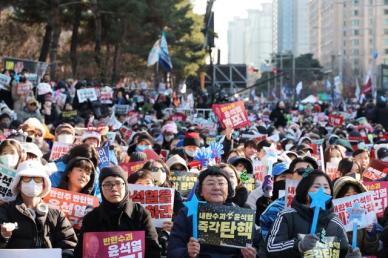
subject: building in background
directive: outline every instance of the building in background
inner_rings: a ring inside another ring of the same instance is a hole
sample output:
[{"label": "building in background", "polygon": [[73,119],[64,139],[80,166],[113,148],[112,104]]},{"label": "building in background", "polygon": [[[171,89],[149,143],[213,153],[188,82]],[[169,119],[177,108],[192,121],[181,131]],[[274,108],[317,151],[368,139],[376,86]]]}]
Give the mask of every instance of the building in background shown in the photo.
[{"label": "building in background", "polygon": [[248,10],[248,16],[246,19],[236,18],[231,22],[229,23],[228,32],[228,62],[232,64],[241,63],[256,67],[260,67],[260,65],[270,58],[270,54],[272,53],[272,45],[273,39],[272,35],[273,31],[272,26],[272,4],[268,3],[262,5],[262,10]]},{"label": "building in background", "polygon": [[330,69],[334,75],[342,75],[344,85],[355,85],[357,79],[361,85],[369,70],[373,70],[374,80],[376,82],[377,66],[381,64],[388,64],[388,0],[309,0],[309,18],[310,50],[326,69]]},{"label": "building in background", "polygon": [[310,45],[309,42],[309,32],[310,32],[308,24],[309,20],[309,0],[274,0],[273,5],[273,33],[274,37],[273,44],[273,53],[292,53],[296,56],[303,54],[308,53]]}]

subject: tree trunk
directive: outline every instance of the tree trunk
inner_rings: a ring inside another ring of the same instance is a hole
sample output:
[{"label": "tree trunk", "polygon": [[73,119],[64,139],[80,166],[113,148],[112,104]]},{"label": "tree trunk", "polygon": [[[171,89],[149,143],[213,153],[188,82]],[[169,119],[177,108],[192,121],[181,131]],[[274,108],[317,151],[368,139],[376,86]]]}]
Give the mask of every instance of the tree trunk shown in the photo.
[{"label": "tree trunk", "polygon": [[121,45],[119,41],[117,41],[114,46],[113,64],[112,67],[112,76],[111,81],[112,79],[112,85],[117,81],[119,70],[119,61],[121,53]]},{"label": "tree trunk", "polygon": [[48,24],[46,24],[45,29],[45,33],[42,44],[40,52],[39,61],[44,62],[46,62],[49,51],[50,44],[51,40],[52,29],[50,25]]},{"label": "tree trunk", "polygon": [[77,68],[78,62],[77,55],[78,35],[78,30],[80,25],[81,17],[81,7],[80,5],[76,5],[75,9],[73,26],[72,30],[72,34],[70,50],[70,57],[71,61],[72,73],[74,79],[77,75]]},{"label": "tree trunk", "polygon": [[95,60],[97,65],[97,69],[99,73],[100,77],[100,79],[103,79],[104,75],[103,74],[102,64],[101,51],[102,25],[101,14],[98,7],[97,0],[93,0],[92,3],[93,5],[93,9],[95,17]]},{"label": "tree trunk", "polygon": [[114,47],[114,55],[112,69],[112,84],[119,80],[120,71],[121,55],[123,44],[126,40],[129,28],[130,28],[129,21],[128,17],[122,17],[119,25],[121,29],[121,33],[118,35],[122,35],[116,40]]},{"label": "tree trunk", "polygon": [[60,15],[59,2],[60,1],[56,0],[53,5],[51,11],[51,17],[48,18],[51,20],[52,30],[52,39],[50,49],[50,76],[52,80],[55,80],[56,78],[57,55],[58,50],[59,40],[61,32]]}]

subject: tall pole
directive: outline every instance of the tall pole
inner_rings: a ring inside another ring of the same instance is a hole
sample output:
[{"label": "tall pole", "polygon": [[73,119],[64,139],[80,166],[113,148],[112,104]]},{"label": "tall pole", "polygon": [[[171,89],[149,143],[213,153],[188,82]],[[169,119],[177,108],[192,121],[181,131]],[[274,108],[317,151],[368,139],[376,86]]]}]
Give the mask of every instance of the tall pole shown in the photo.
[{"label": "tall pole", "polygon": [[292,85],[292,86],[294,90],[294,93],[293,104],[297,103],[296,102],[296,82],[295,65],[296,67],[295,60],[295,56],[293,52],[292,55],[292,83],[291,81]]},{"label": "tall pole", "polygon": [[372,38],[373,44],[372,63],[372,96],[373,100],[377,102],[377,64],[376,66],[377,61],[376,50],[377,52],[376,37],[377,17],[377,5],[372,5],[374,15],[373,19],[374,23],[373,30],[373,34]]},{"label": "tall pole", "polygon": [[[283,85],[283,76],[280,77],[279,93],[280,98],[281,98],[281,94],[280,93],[282,89]],[[280,69],[283,74],[283,55],[281,52],[280,57],[280,61],[281,61],[280,65]],[[276,89],[276,93],[275,91],[276,97],[278,92]]]}]

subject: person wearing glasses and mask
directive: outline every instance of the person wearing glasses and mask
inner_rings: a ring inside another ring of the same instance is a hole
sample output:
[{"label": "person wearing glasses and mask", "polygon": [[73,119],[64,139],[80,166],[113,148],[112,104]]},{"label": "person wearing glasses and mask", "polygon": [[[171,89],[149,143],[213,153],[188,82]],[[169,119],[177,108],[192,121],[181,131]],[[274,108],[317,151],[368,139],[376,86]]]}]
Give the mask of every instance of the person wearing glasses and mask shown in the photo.
[{"label": "person wearing glasses and mask", "polygon": [[55,248],[62,248],[62,257],[73,257],[73,251],[77,242],[77,238],[73,228],[63,212],[44,203],[41,199],[50,193],[51,188],[51,184],[43,166],[38,160],[29,160],[23,162],[19,165],[15,179],[11,184],[12,193],[16,196],[16,200],[0,206],[0,221],[1,227],[0,244],[0,248],[11,249]]},{"label": "person wearing glasses and mask", "polygon": [[145,258],[156,258],[160,257],[160,247],[158,241],[158,236],[149,212],[144,209],[140,204],[134,203],[129,199],[129,195],[127,181],[127,173],[117,166],[112,167],[106,167],[102,169],[99,178],[99,184],[102,195],[102,201],[99,207],[95,208],[85,216],[83,220],[78,243],[75,249],[75,257],[82,258],[83,236],[84,232],[98,232],[121,231],[145,231]]}]

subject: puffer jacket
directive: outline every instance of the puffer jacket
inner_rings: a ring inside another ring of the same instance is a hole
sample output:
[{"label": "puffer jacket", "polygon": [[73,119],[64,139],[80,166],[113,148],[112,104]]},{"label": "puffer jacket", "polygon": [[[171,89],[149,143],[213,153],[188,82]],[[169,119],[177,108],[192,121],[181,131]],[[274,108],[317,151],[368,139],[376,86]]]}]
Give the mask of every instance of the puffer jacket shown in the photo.
[{"label": "puffer jacket", "polygon": [[[305,205],[301,204],[294,199],[292,203],[291,208],[287,208],[280,212],[272,227],[268,236],[267,249],[268,257],[301,257],[304,255],[299,252],[298,245],[299,241],[298,238],[298,234],[309,234],[310,232],[314,211]],[[324,229],[326,237],[337,237],[337,240],[340,244],[340,257],[345,257],[348,251],[348,241],[344,227],[341,221],[333,212],[333,206],[331,202],[328,209],[320,211],[317,227],[317,235],[321,234]]]},{"label": "puffer jacket", "polygon": [[36,212],[36,218],[34,219],[31,213],[20,197],[18,197],[15,201],[1,205],[0,208],[0,223],[12,222],[17,222],[18,226],[13,232],[12,236],[8,239],[6,239],[0,236],[0,248],[13,249],[51,248],[61,248],[64,256],[72,257],[73,252],[77,242],[77,238],[73,228],[63,212],[57,209],[50,207],[43,203],[40,203]]}]

